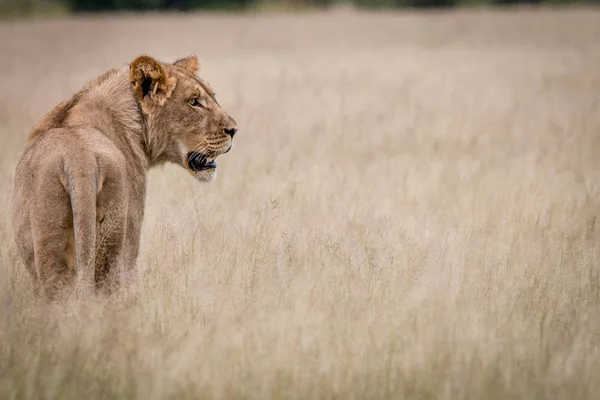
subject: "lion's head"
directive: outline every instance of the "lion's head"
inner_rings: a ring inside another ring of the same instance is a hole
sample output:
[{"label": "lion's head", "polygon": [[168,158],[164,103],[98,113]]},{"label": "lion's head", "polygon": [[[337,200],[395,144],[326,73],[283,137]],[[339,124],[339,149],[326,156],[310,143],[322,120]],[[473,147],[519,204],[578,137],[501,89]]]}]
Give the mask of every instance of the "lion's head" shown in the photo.
[{"label": "lion's head", "polygon": [[181,165],[200,181],[210,181],[216,176],[216,166],[215,159],[220,155],[226,153],[231,149],[237,129],[237,122],[223,110],[215,98],[215,94],[207,82],[200,79],[196,74],[199,69],[197,56],[186,57],[171,64],[161,62],[147,56],[139,56],[130,65],[130,80],[146,121],[147,133],[146,151],[154,155],[154,163],[169,161]]}]

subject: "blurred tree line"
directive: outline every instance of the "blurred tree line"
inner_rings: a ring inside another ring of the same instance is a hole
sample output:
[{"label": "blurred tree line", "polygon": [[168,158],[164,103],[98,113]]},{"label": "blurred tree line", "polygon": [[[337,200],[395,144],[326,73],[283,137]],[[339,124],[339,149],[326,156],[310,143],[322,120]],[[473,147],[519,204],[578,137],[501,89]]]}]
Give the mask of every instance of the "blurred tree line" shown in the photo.
[{"label": "blurred tree line", "polygon": [[[176,9],[181,10],[202,9],[245,9],[257,7],[257,3],[284,3],[293,8],[314,7],[325,7],[333,4],[350,3],[363,7],[445,7],[466,4],[495,4],[526,3],[530,4],[549,3],[573,3],[573,0],[261,0],[132,0],[61,0],[68,2],[73,10],[99,10],[130,9],[134,10],[151,9]],[[589,0],[589,2],[600,2],[600,0]]]},{"label": "blurred tree line", "polygon": [[344,3],[366,8],[399,7],[449,7],[461,5],[510,4],[524,3],[533,4],[550,3],[554,4],[561,3],[595,3],[600,4],[600,0],[0,0],[0,16],[4,14],[26,14],[51,12],[55,10],[78,12],[111,11],[118,10],[176,10],[185,11],[197,9],[236,10],[251,9],[259,7],[279,7],[283,6],[289,8],[326,7],[331,5]]}]

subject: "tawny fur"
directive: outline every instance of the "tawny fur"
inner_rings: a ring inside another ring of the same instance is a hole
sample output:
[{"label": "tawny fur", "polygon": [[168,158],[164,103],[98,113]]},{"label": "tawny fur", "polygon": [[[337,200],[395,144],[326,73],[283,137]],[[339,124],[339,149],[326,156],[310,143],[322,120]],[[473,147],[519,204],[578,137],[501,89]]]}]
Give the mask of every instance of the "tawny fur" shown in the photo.
[{"label": "tawny fur", "polygon": [[[43,117],[31,130],[24,153],[17,166],[14,185],[13,208],[13,225],[19,252],[35,283],[36,292],[53,298],[78,282],[97,288],[112,287],[116,271],[122,271],[121,277],[134,277],[144,210],[147,172],[150,168],[165,162],[180,164],[201,182],[213,179],[215,170],[195,171],[188,166],[187,152],[198,151],[213,159],[231,149],[233,136],[225,131],[236,128],[236,122],[219,106],[210,87],[195,75],[199,64],[195,55],[181,59],[172,64],[164,63],[147,56],[140,56],[124,69],[108,71],[91,82],[69,100],[61,103]],[[197,98],[201,105],[194,106],[188,101]]]}]

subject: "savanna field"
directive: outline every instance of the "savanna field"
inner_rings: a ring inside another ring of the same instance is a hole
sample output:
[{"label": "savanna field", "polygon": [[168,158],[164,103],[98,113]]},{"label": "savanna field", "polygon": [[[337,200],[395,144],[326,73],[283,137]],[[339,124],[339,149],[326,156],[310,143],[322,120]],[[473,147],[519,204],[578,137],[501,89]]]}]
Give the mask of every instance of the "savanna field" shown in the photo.
[{"label": "savanna field", "polygon": [[[567,8],[551,10],[412,12],[403,13],[338,11],[323,13],[234,15],[212,14],[121,16],[0,22],[0,378],[0,399],[595,399],[600,389],[600,10]],[[125,66],[142,52],[170,62],[194,52],[202,61],[200,75],[212,85],[222,106],[237,120],[240,129],[231,152],[220,157],[217,181],[201,185],[180,167],[168,166],[151,171],[136,288],[132,292],[49,305],[35,299],[29,277],[16,252],[10,220],[10,206],[14,170],[30,128],[46,112],[108,68]]]}]

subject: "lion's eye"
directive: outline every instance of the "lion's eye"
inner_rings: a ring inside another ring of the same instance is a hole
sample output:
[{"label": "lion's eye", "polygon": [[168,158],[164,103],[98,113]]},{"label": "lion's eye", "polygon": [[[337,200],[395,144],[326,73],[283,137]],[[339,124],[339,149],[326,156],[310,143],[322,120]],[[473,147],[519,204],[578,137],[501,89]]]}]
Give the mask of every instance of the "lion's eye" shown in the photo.
[{"label": "lion's eye", "polygon": [[192,98],[188,100],[188,104],[191,106],[196,107],[203,107],[203,106],[200,101],[196,98]]}]

